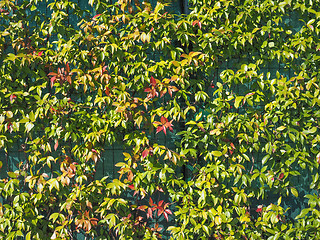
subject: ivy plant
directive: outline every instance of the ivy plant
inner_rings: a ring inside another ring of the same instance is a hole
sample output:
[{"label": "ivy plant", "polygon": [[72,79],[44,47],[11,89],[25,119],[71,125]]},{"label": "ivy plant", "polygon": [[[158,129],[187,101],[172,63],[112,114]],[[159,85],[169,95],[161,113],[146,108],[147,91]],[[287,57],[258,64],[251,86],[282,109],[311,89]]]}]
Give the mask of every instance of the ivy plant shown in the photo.
[{"label": "ivy plant", "polygon": [[[122,0],[115,2],[107,0],[90,0],[86,4],[71,0],[66,1],[58,0],[48,2],[39,0],[20,1],[0,0],[0,147],[1,151],[0,208],[0,237],[6,239],[78,239],[81,235],[89,239],[320,239],[320,179],[319,175],[320,153],[320,122],[319,53],[320,10],[318,1],[284,0],[189,0],[190,14],[175,15],[172,11],[172,3],[163,0],[156,3]],[[98,175],[107,154],[113,154],[109,146],[120,145],[123,150],[123,157],[115,160],[116,173],[111,177]],[[16,152],[19,157],[17,162],[11,157]]]}]

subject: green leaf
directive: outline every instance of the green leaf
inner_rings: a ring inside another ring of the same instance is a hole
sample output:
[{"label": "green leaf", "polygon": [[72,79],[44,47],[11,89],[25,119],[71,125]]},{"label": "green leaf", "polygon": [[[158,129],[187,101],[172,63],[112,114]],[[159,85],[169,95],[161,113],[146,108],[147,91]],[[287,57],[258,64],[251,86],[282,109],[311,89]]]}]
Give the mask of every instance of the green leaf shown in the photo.
[{"label": "green leaf", "polygon": [[292,194],[296,197],[298,197],[298,192],[295,188],[291,187],[291,189],[290,189]]},{"label": "green leaf", "polygon": [[317,131],[317,127],[312,127],[311,129],[305,130],[304,129],[303,133],[308,134],[312,134],[316,132]]},{"label": "green leaf", "polygon": [[53,222],[54,224],[59,216],[59,213],[54,213],[50,215],[49,220],[53,220]]},{"label": "green leaf", "polygon": [[267,161],[270,157],[270,155],[265,155],[267,156],[263,157],[262,161],[262,165],[265,165]]},{"label": "green leaf", "polygon": [[29,122],[25,124],[26,132],[28,133],[29,132],[33,129],[34,125],[33,123]]},{"label": "green leaf", "polygon": [[239,108],[240,103],[243,99],[245,97],[241,96],[237,96],[235,100],[235,105],[234,103],[235,108]]},{"label": "green leaf", "polygon": [[17,175],[13,172],[9,172],[7,173],[10,178],[17,178]]},{"label": "green leaf", "polygon": [[31,6],[30,10],[33,11],[37,9],[38,8],[34,5],[31,5]]},{"label": "green leaf", "polygon": [[220,216],[216,216],[214,220],[216,225],[221,225],[222,221],[221,217]]},{"label": "green leaf", "polygon": [[285,126],[281,126],[277,128],[277,131],[282,131],[287,128]]},{"label": "green leaf", "polygon": [[25,237],[25,240],[31,240],[31,232],[28,232]]},{"label": "green leaf", "polygon": [[213,151],[211,152],[213,156],[218,157],[222,156],[222,152],[218,151]]},{"label": "green leaf", "polygon": [[295,219],[303,218],[309,213],[310,209],[308,208],[304,208],[306,209],[302,209],[299,215],[296,216]]},{"label": "green leaf", "polygon": [[139,116],[135,121],[138,127],[140,128],[142,120],[143,120],[143,117],[141,116]]},{"label": "green leaf", "polygon": [[202,228],[207,235],[209,236],[210,235],[208,227],[206,225],[202,225]]}]

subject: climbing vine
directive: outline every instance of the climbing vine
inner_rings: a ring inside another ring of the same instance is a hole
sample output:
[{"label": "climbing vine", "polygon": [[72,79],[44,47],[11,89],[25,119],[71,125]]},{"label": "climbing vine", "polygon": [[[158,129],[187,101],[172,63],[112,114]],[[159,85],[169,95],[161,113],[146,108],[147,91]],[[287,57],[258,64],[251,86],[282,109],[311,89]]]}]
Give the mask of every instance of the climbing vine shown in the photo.
[{"label": "climbing vine", "polygon": [[[320,57],[319,26],[320,9],[318,1],[280,0],[257,1],[253,0],[191,0],[189,15],[172,14],[172,3],[161,1],[156,3],[122,0],[113,3],[107,0],[91,0],[85,5],[76,1],[24,1],[0,0],[0,133],[1,165],[0,193],[2,200],[0,207],[0,237],[7,239],[76,239],[81,235],[91,239],[320,239],[319,119],[320,115],[319,62]],[[112,178],[97,174],[112,146],[118,144],[123,148],[123,157],[116,160],[115,168],[117,172]],[[19,160],[10,164],[9,157],[18,145]]]}]

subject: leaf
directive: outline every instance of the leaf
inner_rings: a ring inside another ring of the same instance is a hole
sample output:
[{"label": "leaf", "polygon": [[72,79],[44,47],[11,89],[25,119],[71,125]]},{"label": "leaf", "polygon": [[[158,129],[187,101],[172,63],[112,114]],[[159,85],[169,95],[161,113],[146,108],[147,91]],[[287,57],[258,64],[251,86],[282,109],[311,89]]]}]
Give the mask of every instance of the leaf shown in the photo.
[{"label": "leaf", "polygon": [[168,214],[172,215],[172,211],[169,209],[167,209],[164,211]]},{"label": "leaf", "polygon": [[312,134],[316,132],[317,131],[317,127],[312,127],[312,128],[308,130],[304,130],[303,133],[308,134]]},{"label": "leaf", "polygon": [[11,178],[17,178],[17,175],[13,172],[7,172],[8,176]]},{"label": "leaf", "polygon": [[222,212],[222,208],[220,204],[217,208],[218,215],[219,214],[223,213]]},{"label": "leaf", "polygon": [[160,126],[158,127],[157,128],[156,133],[158,133],[162,131],[164,127],[165,126]]},{"label": "leaf", "polygon": [[120,167],[121,169],[122,166],[126,166],[127,164],[123,162],[119,162],[115,164],[116,167]]},{"label": "leaf", "polygon": [[32,129],[34,126],[35,125],[31,122],[27,122],[25,125],[26,132],[29,133]]},{"label": "leaf", "polygon": [[135,121],[138,127],[140,128],[142,120],[143,120],[143,116],[139,116]]},{"label": "leaf", "polygon": [[278,180],[282,180],[284,177],[284,173],[280,173],[278,178],[280,179]]},{"label": "leaf", "polygon": [[267,161],[270,157],[270,155],[265,155],[267,156],[263,157],[262,161],[262,165],[265,165]]},{"label": "leaf", "polygon": [[142,157],[143,159],[147,157],[149,154],[149,149],[145,149],[142,153]]},{"label": "leaf", "polygon": [[216,216],[214,220],[216,225],[221,225],[222,221],[221,217],[220,216]]},{"label": "leaf", "polygon": [[57,218],[59,217],[59,213],[54,213],[50,215],[49,220],[53,220],[53,223],[55,223]]},{"label": "leaf", "polygon": [[148,208],[147,214],[147,218],[151,218],[152,220],[153,217],[153,213],[152,208]]},{"label": "leaf", "polygon": [[239,108],[240,103],[244,97],[242,96],[237,96],[235,100],[234,106],[235,108]]},{"label": "leaf", "polygon": [[31,231],[27,233],[25,237],[25,240],[31,240]]},{"label": "leaf", "polygon": [[151,86],[156,86],[156,81],[153,76],[150,78],[150,82]]},{"label": "leaf", "polygon": [[94,16],[93,19],[97,18],[102,15],[100,14],[98,14]]},{"label": "leaf", "polygon": [[59,143],[57,139],[55,141],[54,150],[56,151],[58,147]]},{"label": "leaf", "polygon": [[213,151],[211,152],[213,156],[218,157],[222,156],[222,153],[219,151]]},{"label": "leaf", "polygon": [[13,103],[13,101],[17,98],[15,94],[11,94],[10,97],[10,102]]},{"label": "leaf", "polygon": [[168,216],[169,215],[165,212],[163,212],[163,214],[165,218],[167,221],[168,222],[169,221]]},{"label": "leaf", "polygon": [[309,213],[310,209],[309,208],[305,208],[304,210],[303,208],[299,215],[296,216],[295,219],[303,218]]},{"label": "leaf", "polygon": [[296,197],[298,197],[298,191],[294,188],[293,187],[290,189],[292,194]]},{"label": "leaf", "polygon": [[277,131],[283,131],[286,127],[285,126],[281,126],[277,128]]},{"label": "leaf", "polygon": [[210,235],[208,227],[206,225],[202,225],[202,228],[207,235],[209,236]]}]

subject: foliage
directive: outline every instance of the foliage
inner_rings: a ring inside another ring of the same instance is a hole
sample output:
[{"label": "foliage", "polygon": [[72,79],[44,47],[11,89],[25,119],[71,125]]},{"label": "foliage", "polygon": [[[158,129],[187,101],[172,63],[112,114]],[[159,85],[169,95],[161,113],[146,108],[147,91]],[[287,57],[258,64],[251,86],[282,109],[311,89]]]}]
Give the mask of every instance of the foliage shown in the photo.
[{"label": "foliage", "polygon": [[[115,3],[98,0],[89,0],[95,14],[72,1],[56,1],[49,3],[46,12],[51,14],[49,19],[41,9],[47,4],[36,0],[24,1],[18,4],[12,0],[0,0],[0,105],[0,146],[4,153],[2,170],[9,169],[6,157],[18,143],[24,156],[16,168],[6,172],[0,183],[0,193],[3,199],[0,209],[0,236],[12,240],[24,235],[26,239],[76,239],[77,232],[96,239],[157,239],[169,236],[173,239],[320,239],[319,119],[320,115],[319,72],[319,24],[320,10],[318,1],[283,0],[247,1],[221,0],[191,0],[191,14],[178,16],[170,13],[170,3],[159,2],[155,5],[144,2],[121,0]],[[99,179],[95,174],[106,148],[115,144],[123,144],[125,157],[117,163],[118,175],[113,180],[106,177]],[[296,202],[300,203],[301,210],[294,220],[290,215],[295,209],[289,207]],[[174,139],[174,145],[164,144],[169,139]],[[303,207],[304,198],[309,202]]]}]

